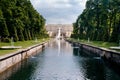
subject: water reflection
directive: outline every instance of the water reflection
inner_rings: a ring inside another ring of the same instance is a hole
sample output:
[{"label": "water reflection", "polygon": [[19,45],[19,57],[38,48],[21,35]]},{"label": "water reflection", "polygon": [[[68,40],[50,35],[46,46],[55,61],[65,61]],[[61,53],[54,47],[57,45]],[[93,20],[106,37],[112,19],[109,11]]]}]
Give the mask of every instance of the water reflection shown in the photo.
[{"label": "water reflection", "polygon": [[58,57],[60,55],[61,49],[61,40],[57,39],[56,42],[58,46]]},{"label": "water reflection", "polygon": [[2,74],[3,76],[4,74],[4,79],[0,76],[0,80],[116,80],[120,80],[119,74],[118,76],[113,70],[108,68],[104,63],[102,59],[99,57],[95,56],[94,57],[92,53],[84,53],[83,50],[81,52],[80,48],[76,47],[71,47],[71,45],[63,40],[57,40],[59,41],[53,40],[45,50],[39,54],[36,55],[29,58],[18,64],[12,68],[8,70],[9,74],[10,75],[6,77],[5,75],[8,75],[7,71]]},{"label": "water reflection", "polygon": [[73,47],[73,53],[75,56],[79,56],[79,47]]}]

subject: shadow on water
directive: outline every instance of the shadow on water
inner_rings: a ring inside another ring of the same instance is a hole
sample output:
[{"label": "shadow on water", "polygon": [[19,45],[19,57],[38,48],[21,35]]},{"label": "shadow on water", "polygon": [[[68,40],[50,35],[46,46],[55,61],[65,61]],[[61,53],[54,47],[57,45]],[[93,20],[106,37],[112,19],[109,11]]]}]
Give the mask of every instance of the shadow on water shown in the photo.
[{"label": "shadow on water", "polygon": [[104,64],[108,66],[108,68],[109,68],[114,71],[120,76],[120,64],[115,64],[117,63],[110,62],[106,60],[104,60]]},{"label": "shadow on water", "polygon": [[82,49],[78,46],[73,46],[73,55],[76,56],[80,56],[86,58],[84,57],[89,58],[93,58],[94,57],[96,59],[100,59],[100,56],[94,53],[92,53],[86,50]]},{"label": "shadow on water", "polygon": [[28,79],[33,75],[33,71],[34,72],[36,67],[38,64],[37,65],[38,62],[37,57],[41,55],[38,54],[34,56],[31,56],[31,57],[24,60],[18,63],[12,67],[11,67],[7,70],[4,72],[0,74],[0,80],[30,80],[32,79]]},{"label": "shadow on water", "polygon": [[[30,64],[26,63],[29,61],[26,61],[22,63],[23,65],[21,65],[21,67],[16,71],[18,72],[11,74],[15,76],[10,76],[9,79],[6,80],[16,80],[14,79],[19,80],[29,80],[27,78],[31,76],[30,72],[31,74],[33,70],[34,69],[32,65],[34,64]],[[27,65],[28,66],[23,66],[25,65],[23,64]],[[22,75],[19,75],[20,74]],[[20,77],[22,78],[19,78]]]},{"label": "shadow on water", "polygon": [[[74,48],[73,46],[73,54],[76,56],[80,56],[78,57],[83,58],[82,65],[83,68],[84,66],[84,74],[86,78],[85,80],[119,80],[120,78],[120,70],[119,68],[120,66],[118,66],[101,58],[98,54],[97,56],[96,54],[83,49],[80,49],[80,47],[76,48],[76,47]],[[81,66],[81,61],[79,63]]]},{"label": "shadow on water", "polygon": [[[24,80],[29,76],[32,74],[27,74],[31,72],[33,68],[32,67],[31,65],[33,64],[28,64],[28,60],[26,58],[24,61],[20,62],[16,65],[15,66],[10,68],[6,71],[2,73],[1,72],[0,79],[1,80],[19,80],[23,79]],[[20,76],[17,74],[22,74]],[[18,76],[22,78],[20,79],[18,77]],[[10,75],[15,75],[13,76]],[[28,66],[25,66],[26,65]],[[10,79],[8,79],[8,78],[9,78]]]}]

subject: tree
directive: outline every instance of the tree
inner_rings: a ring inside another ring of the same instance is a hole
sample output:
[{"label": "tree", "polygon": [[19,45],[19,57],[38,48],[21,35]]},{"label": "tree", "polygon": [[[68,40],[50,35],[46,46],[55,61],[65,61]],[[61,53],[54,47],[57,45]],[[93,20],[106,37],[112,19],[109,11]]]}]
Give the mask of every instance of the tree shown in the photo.
[{"label": "tree", "polygon": [[14,41],[19,41],[17,40],[21,41],[34,39],[36,37],[41,38],[42,36],[47,34],[45,28],[44,29],[45,25],[45,21],[44,17],[37,12],[31,4],[30,0],[11,0],[13,1],[9,0],[0,0],[0,36],[2,36],[2,39],[7,38],[5,37],[9,38],[13,37],[14,39]]},{"label": "tree", "polygon": [[0,9],[0,34],[1,38],[8,38],[9,34],[8,30],[5,19],[3,16],[3,14],[1,8]]},{"label": "tree", "polygon": [[[78,28],[79,26],[80,24],[80,26],[79,30],[77,34],[79,34],[78,38],[79,36],[82,39],[87,39],[88,37],[92,40],[107,41],[118,42],[120,39],[120,0],[87,0],[86,4],[86,8],[83,10],[82,14],[79,15],[78,18],[75,23],[76,23],[76,28]],[[73,31],[75,31],[75,27],[74,29]],[[74,33],[76,32],[72,32]]]}]

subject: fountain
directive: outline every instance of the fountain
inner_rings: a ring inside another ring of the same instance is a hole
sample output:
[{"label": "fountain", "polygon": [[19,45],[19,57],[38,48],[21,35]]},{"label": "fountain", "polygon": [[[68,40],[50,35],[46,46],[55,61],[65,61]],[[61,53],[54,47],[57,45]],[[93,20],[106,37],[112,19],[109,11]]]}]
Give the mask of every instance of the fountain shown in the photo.
[{"label": "fountain", "polygon": [[59,27],[58,32],[58,36],[57,34],[56,39],[60,40],[61,38],[61,29]]},{"label": "fountain", "polygon": [[59,26],[58,30],[58,34],[56,36],[56,38],[55,38],[58,45],[58,57],[60,55],[61,47],[61,41],[60,40],[62,39],[61,34],[61,28]]},{"label": "fountain", "polygon": [[14,46],[14,41],[12,36],[11,38],[11,42],[10,40],[11,45],[9,46],[2,46],[1,49],[18,49],[23,47],[21,46]]},{"label": "fountain", "polygon": [[61,51],[61,42],[58,38],[56,41],[58,46],[58,57],[60,55]]}]

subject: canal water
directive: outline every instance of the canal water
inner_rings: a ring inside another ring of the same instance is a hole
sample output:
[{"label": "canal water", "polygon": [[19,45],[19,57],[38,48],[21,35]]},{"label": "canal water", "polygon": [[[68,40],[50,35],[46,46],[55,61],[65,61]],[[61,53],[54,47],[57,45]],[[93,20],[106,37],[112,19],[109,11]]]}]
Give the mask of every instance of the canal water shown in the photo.
[{"label": "canal water", "polygon": [[1,74],[0,75],[0,80],[120,80],[120,77],[118,73],[113,69],[107,66],[103,60],[99,57],[92,55],[90,55],[91,53],[89,55],[85,53],[79,51],[78,47],[75,46],[75,47],[67,42],[66,42],[63,40],[55,40],[51,42],[50,42],[46,48],[41,52],[40,53],[25,60],[19,63],[5,72]]}]

